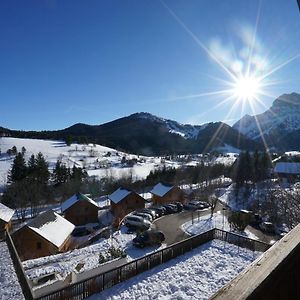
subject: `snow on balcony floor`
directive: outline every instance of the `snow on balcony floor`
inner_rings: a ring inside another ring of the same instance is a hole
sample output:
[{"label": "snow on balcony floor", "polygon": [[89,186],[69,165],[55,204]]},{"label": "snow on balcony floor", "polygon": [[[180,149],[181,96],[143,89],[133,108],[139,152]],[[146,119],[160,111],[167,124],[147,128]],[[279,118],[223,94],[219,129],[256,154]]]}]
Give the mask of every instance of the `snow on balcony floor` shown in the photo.
[{"label": "snow on balcony floor", "polygon": [[9,300],[13,299],[15,300],[24,299],[21,288],[18,281],[13,264],[13,263],[10,256],[9,251],[5,242],[0,242],[0,299],[3,300]]},{"label": "snow on balcony floor", "polygon": [[183,255],[173,259],[166,263],[143,273],[102,292],[94,295],[88,298],[89,300],[106,299],[124,299],[144,299],[207,299],[212,296],[215,292],[236,276],[248,265],[263,253],[257,252],[253,253],[252,251],[218,240],[213,240]]}]

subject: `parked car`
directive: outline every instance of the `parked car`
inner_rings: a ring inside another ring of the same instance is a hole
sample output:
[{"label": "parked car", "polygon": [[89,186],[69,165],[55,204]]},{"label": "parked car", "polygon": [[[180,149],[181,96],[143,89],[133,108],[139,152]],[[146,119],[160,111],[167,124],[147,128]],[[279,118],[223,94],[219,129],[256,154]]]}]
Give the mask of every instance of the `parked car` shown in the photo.
[{"label": "parked car", "polygon": [[254,227],[259,227],[259,226],[262,222],[262,217],[258,214],[256,213],[252,215],[250,221],[250,223],[249,224]]},{"label": "parked car", "polygon": [[158,216],[159,217],[163,216],[165,211],[165,209],[161,207],[152,207],[151,210],[154,210]]},{"label": "parked car", "polygon": [[154,219],[158,217],[158,215],[155,210],[154,210],[150,208],[146,208],[139,211],[140,212],[150,214],[152,217]]},{"label": "parked car", "polygon": [[184,209],[189,210],[193,210],[202,209],[205,207],[198,201],[191,201],[184,205]]},{"label": "parked car", "polygon": [[152,245],[161,244],[165,239],[165,238],[164,234],[160,231],[155,230],[151,229],[153,230],[148,230],[139,235],[135,238],[133,240],[133,244],[134,246],[142,248],[148,245]]},{"label": "parked car", "polygon": [[84,235],[88,235],[92,232],[85,227],[75,227],[75,228],[72,233],[72,236],[77,237],[86,236]]},{"label": "parked car", "polygon": [[177,212],[178,210],[176,206],[174,205],[169,204],[167,205],[162,206],[166,209],[166,213],[164,214],[172,214]]},{"label": "parked car", "polygon": [[199,202],[203,207],[204,208],[209,208],[210,206],[211,205],[207,202],[203,201],[199,201]]},{"label": "parked car", "polygon": [[173,204],[177,206],[178,213],[179,211],[180,213],[183,209],[183,204],[180,202],[176,202]]},{"label": "parked car", "polygon": [[275,227],[273,223],[269,222],[262,222],[259,226],[261,230],[267,233],[274,234],[275,234]]},{"label": "parked car", "polygon": [[149,213],[137,212],[133,212],[132,215],[140,216],[141,217],[151,222],[153,221],[153,219],[152,215],[148,214]]},{"label": "parked car", "polygon": [[151,222],[147,221],[149,220],[146,220],[140,216],[132,215],[125,217],[125,219],[124,224],[128,227],[135,227],[143,229],[149,229],[151,225]]}]

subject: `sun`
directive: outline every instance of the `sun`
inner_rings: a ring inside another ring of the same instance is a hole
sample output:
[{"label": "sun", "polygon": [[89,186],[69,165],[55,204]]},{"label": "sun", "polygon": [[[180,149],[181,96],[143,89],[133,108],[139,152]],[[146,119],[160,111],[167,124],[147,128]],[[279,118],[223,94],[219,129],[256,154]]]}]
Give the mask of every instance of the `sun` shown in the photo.
[{"label": "sun", "polygon": [[260,83],[258,79],[253,76],[242,76],[238,78],[237,78],[235,82],[233,84],[233,90],[234,96],[238,98],[239,100],[248,101],[253,101],[257,99],[258,95],[260,92]]}]

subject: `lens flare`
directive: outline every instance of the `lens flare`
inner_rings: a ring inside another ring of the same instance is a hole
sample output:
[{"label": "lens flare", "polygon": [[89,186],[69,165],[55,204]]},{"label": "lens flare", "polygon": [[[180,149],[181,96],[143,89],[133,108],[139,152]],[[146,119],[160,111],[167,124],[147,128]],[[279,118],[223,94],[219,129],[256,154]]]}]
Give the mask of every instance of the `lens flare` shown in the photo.
[{"label": "lens flare", "polygon": [[260,92],[260,84],[258,79],[254,77],[248,76],[245,76],[239,77],[233,85],[234,86],[233,91],[235,97],[240,100],[245,101],[253,101],[256,99]]}]

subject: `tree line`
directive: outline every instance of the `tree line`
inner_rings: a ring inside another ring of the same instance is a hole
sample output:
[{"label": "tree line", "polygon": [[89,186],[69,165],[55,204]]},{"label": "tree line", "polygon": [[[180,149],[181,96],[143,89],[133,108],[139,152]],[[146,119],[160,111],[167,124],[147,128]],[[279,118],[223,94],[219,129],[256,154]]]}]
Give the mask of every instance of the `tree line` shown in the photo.
[{"label": "tree line", "polygon": [[49,165],[44,156],[40,151],[37,155],[32,154],[26,162],[25,157],[25,151],[21,151],[16,153],[10,170],[8,174],[8,185],[2,197],[2,202],[6,205],[12,208],[17,208],[18,219],[24,219],[29,208],[31,216],[37,215],[39,207],[51,203],[55,203],[55,199],[63,199],[71,194],[79,191],[82,183],[87,176],[86,171],[74,165],[73,168],[69,168],[58,159],[52,173],[49,170]]}]

